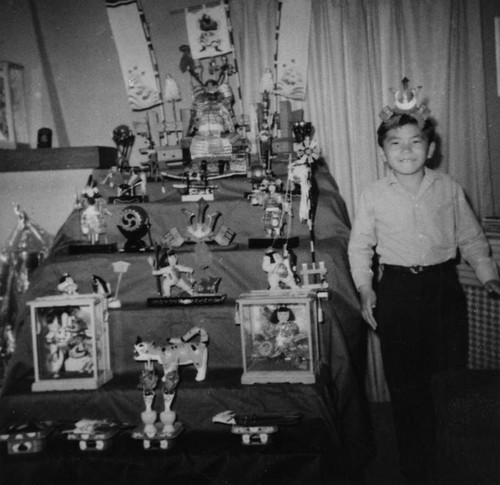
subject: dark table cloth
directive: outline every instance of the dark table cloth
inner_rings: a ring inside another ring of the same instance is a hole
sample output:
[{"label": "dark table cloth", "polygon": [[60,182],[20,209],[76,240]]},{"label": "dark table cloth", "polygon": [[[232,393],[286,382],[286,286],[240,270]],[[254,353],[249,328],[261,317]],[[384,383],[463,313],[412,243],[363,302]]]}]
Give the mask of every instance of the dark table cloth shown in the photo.
[{"label": "dark table cloth", "polygon": [[[267,287],[266,274],[260,269],[265,249],[248,249],[248,238],[262,237],[262,207],[253,207],[242,195],[250,189],[248,181],[241,177],[217,181],[218,189],[206,213],[221,212],[217,225],[224,224],[236,233],[231,250],[213,247],[210,271],[222,279],[218,292],[226,295],[225,303],[217,305],[152,308],[146,305],[147,298],[158,295],[146,253],[68,254],[68,246],[81,238],[78,211],[72,213],[57,235],[52,254],[32,276],[30,290],[19,298],[18,340],[0,399],[0,426],[31,420],[54,420],[57,430],[48,438],[46,450],[36,455],[11,456],[0,450],[0,473],[7,478],[18,476],[16,483],[154,483],[160,480],[176,483],[333,483],[360,471],[371,455],[372,446],[362,386],[365,328],[359,312],[357,296],[348,269],[346,250],[349,228],[347,213],[334,181],[323,164],[319,163],[315,171],[315,242],[316,260],[325,262],[331,293],[329,300],[322,303],[326,319],[319,328],[321,356],[315,385],[293,384],[258,384],[246,386],[240,384],[242,362],[240,328],[235,323],[236,300],[241,293]],[[55,294],[61,274],[70,273],[79,286],[80,293],[91,293],[91,275],[96,274],[115,285],[117,280],[111,265],[115,261],[128,261],[131,265],[120,286],[121,309],[110,311],[109,326],[113,379],[95,391],[31,392],[33,361],[29,312],[23,305],[34,298]],[[205,382],[194,382],[194,372],[188,367],[181,369],[181,383],[173,406],[185,428],[171,451],[145,451],[140,441],[131,439],[129,430],[121,431],[111,448],[105,451],[79,452],[76,442],[69,442],[57,431],[81,418],[108,419],[138,425],[144,407],[138,381],[142,365],[131,358],[136,336],[161,341],[168,337],[179,336],[193,326],[203,326],[210,336],[208,373]],[[298,425],[280,428],[270,446],[243,446],[239,436],[231,434],[229,427],[211,422],[212,416],[228,408],[239,413],[298,412],[303,416]],[[148,184],[150,202],[141,204],[150,217],[152,239],[157,240],[173,227],[184,233],[187,220],[181,208],[196,212],[196,203],[180,201],[180,196],[167,181],[165,195],[160,189],[160,183]],[[297,219],[299,199],[295,198],[290,234],[299,237],[300,246],[294,249],[299,264],[311,262],[309,228]],[[109,204],[107,239],[122,248],[125,240],[116,227],[126,204]],[[200,270],[197,255],[186,246],[179,250],[179,262]],[[109,188],[101,187],[102,196],[114,195]]]}]

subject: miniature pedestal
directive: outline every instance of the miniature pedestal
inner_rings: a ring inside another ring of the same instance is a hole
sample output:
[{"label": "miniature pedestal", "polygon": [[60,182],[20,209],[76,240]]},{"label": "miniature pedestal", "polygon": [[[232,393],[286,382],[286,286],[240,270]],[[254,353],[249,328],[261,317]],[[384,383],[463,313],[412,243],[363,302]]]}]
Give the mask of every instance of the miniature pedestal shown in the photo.
[{"label": "miniature pedestal", "polygon": [[38,298],[28,303],[31,309],[31,319],[35,381],[32,386],[32,391],[57,391],[83,389],[96,389],[112,378],[106,301],[105,297],[93,294],[68,296],[62,295]]},{"label": "miniature pedestal", "polygon": [[36,453],[42,451],[45,447],[46,438],[54,429],[51,424],[43,423],[38,423],[36,424],[25,424],[12,426],[0,434],[0,441],[4,441],[7,442],[7,446],[8,454],[23,454]]},{"label": "miniature pedestal", "polygon": [[231,432],[235,434],[241,435],[242,443],[246,445],[265,445],[271,443],[271,435],[276,432],[277,432],[278,428],[277,426],[249,426],[232,425]]},{"label": "miniature pedestal", "polygon": [[238,300],[243,358],[243,374],[241,380],[243,384],[278,382],[285,382],[311,384],[315,382],[315,368],[319,358],[319,352],[317,322],[318,305],[315,291],[299,290],[256,291],[240,295]]},{"label": "miniature pedestal", "polygon": [[75,440],[79,442],[79,448],[83,451],[101,451],[109,448],[112,444],[112,438],[120,431],[118,427],[114,429],[106,430],[97,430],[91,433],[80,433],[72,432],[67,435],[67,440]]}]

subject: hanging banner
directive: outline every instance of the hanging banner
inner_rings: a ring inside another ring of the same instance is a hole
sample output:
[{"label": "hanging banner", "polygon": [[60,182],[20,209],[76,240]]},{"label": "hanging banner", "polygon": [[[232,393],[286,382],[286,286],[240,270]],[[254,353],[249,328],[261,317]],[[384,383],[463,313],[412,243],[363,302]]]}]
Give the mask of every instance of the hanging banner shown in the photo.
[{"label": "hanging banner", "polygon": [[304,100],[306,95],[307,76],[311,10],[311,0],[282,0],[281,5],[281,17],[278,37],[277,58],[277,93],[282,96],[297,100]]},{"label": "hanging banner", "polygon": [[226,7],[223,3],[218,5],[209,7],[203,6],[201,9],[193,10],[186,9],[186,22],[189,42],[191,53],[193,59],[201,59],[226,54],[232,52],[228,25],[226,13]]},{"label": "hanging banner", "polygon": [[157,84],[157,70],[153,63],[145,28],[145,23],[136,0],[106,0],[107,12],[125,83],[129,102],[133,111],[142,111],[159,105],[163,102]]}]

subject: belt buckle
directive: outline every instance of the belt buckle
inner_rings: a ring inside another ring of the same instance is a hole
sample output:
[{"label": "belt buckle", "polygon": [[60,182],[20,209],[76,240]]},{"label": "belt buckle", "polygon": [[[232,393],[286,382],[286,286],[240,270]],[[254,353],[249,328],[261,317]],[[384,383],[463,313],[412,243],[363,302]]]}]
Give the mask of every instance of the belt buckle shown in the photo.
[{"label": "belt buckle", "polygon": [[412,266],[409,268],[411,273],[414,274],[418,274],[424,271],[424,267],[420,265],[414,265],[416,266]]}]

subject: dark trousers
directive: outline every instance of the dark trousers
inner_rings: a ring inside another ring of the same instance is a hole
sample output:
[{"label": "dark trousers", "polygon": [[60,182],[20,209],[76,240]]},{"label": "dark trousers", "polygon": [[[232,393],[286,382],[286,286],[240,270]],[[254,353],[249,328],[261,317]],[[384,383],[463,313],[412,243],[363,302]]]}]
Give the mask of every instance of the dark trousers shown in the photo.
[{"label": "dark trousers", "polygon": [[379,283],[376,315],[386,378],[390,393],[399,452],[401,472],[410,482],[421,483],[432,473],[434,463],[435,434],[434,411],[431,392],[431,376],[441,370],[465,367],[467,358],[467,317],[465,296],[453,265],[447,264],[436,270],[414,274],[393,269],[384,271]]}]

